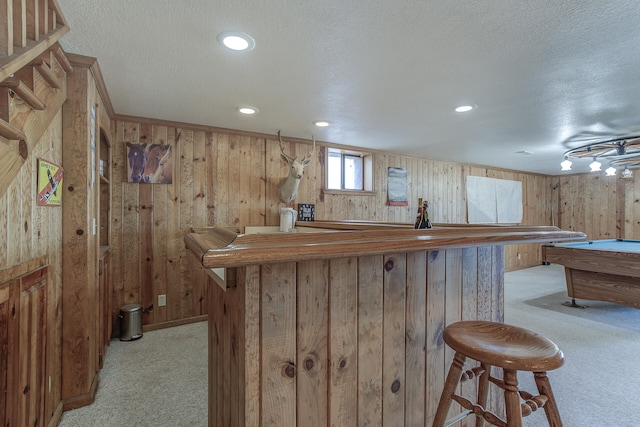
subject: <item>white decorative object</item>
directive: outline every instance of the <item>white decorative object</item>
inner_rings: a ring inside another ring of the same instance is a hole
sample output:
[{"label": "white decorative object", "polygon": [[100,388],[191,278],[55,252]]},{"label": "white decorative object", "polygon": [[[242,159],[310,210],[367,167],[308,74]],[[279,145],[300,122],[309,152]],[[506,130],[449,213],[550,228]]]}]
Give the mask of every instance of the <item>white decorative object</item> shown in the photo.
[{"label": "white decorative object", "polygon": [[281,151],[281,157],[290,167],[288,176],[283,179],[278,189],[278,195],[282,201],[288,204],[294,200],[297,194],[297,190],[304,171],[305,166],[310,163],[315,153],[315,139],[313,136],[313,149],[300,161],[298,160],[298,156],[293,157],[285,153],[283,143],[280,134],[278,130],[278,134]]},{"label": "white decorative object", "polygon": [[292,208],[286,207],[280,207],[280,232],[295,232],[295,226],[297,215],[297,211]]}]

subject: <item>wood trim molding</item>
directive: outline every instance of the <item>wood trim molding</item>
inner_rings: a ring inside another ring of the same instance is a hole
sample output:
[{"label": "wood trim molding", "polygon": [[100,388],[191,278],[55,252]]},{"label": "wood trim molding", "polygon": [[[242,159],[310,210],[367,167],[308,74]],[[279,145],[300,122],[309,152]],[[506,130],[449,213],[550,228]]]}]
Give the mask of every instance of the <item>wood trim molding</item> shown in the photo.
[{"label": "wood trim molding", "polygon": [[71,66],[76,67],[89,69],[96,83],[97,89],[107,113],[111,120],[115,120],[116,115],[113,108],[98,62],[97,58],[72,53],[64,52]]},{"label": "wood trim molding", "polygon": [[479,226],[434,228],[425,230],[419,230],[398,228],[388,229],[376,229],[372,226],[367,230],[355,230],[340,232],[240,234],[231,242],[225,245],[225,237],[219,238],[218,230],[214,227],[211,231],[202,234],[194,233],[187,234],[184,239],[187,247],[197,258],[205,268],[236,267],[257,264],[262,264],[371,255],[400,252],[405,252],[528,243],[543,243],[585,239],[586,235],[580,232],[564,231],[556,227],[538,226],[488,227]]}]

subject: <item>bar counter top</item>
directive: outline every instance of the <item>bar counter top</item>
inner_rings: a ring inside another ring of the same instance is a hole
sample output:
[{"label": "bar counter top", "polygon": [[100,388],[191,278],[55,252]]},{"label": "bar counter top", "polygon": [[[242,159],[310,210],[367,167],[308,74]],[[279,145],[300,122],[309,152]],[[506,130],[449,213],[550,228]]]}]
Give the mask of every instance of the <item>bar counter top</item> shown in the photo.
[{"label": "bar counter top", "polygon": [[196,228],[185,236],[186,246],[200,261],[204,268],[238,267],[255,264],[274,263],[318,259],[327,259],[346,256],[376,255],[400,251],[404,252],[525,243],[542,243],[584,240],[586,235],[580,232],[562,230],[553,226],[512,226],[490,225],[434,224],[434,228],[415,230],[411,224],[385,223],[366,221],[316,221],[312,222],[296,222],[297,232],[258,232],[247,233],[239,229],[219,227]]}]

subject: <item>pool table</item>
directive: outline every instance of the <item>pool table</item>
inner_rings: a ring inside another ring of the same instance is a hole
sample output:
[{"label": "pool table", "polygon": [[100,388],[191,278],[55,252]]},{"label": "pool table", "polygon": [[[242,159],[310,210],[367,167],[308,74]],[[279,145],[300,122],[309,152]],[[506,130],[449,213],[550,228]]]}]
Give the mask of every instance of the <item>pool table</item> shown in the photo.
[{"label": "pool table", "polygon": [[565,267],[567,289],[569,297],[581,299],[605,301],[640,308],[640,240],[610,239],[557,244],[546,244],[542,246],[542,256],[543,262],[560,264]]}]

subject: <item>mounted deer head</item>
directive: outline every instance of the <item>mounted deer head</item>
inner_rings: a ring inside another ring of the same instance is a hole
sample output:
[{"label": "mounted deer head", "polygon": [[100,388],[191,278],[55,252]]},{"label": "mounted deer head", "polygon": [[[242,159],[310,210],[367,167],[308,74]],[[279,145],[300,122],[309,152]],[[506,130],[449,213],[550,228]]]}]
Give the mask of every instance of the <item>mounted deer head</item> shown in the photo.
[{"label": "mounted deer head", "polygon": [[287,177],[283,179],[278,189],[278,194],[281,200],[288,204],[294,200],[297,194],[297,190],[304,171],[305,166],[310,163],[314,155],[316,146],[315,143],[315,139],[312,135],[313,143],[313,147],[311,151],[307,153],[301,161],[298,160],[298,156],[293,157],[285,153],[283,143],[280,135],[280,131],[278,131],[279,142],[281,150],[281,157],[289,166],[289,173]]}]

